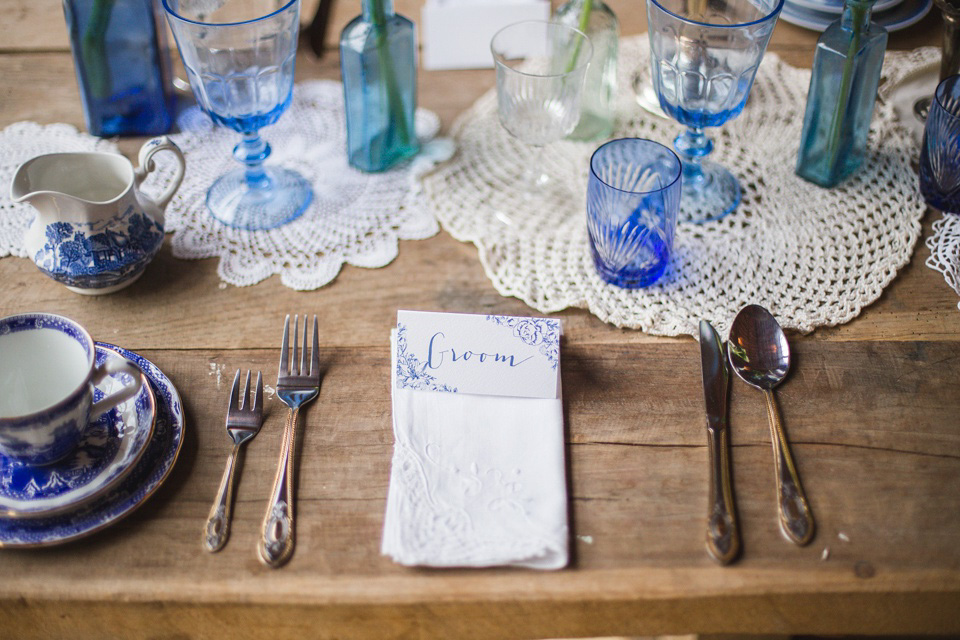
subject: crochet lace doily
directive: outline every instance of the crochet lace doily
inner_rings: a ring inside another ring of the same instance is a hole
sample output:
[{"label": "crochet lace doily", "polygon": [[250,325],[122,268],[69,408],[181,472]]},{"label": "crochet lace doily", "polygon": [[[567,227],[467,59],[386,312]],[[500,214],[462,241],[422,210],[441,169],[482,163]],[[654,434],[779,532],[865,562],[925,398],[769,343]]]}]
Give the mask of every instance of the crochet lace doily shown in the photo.
[{"label": "crochet lace doily", "polygon": [[[306,212],[298,219],[275,230],[250,232],[225,226],[209,216],[205,204],[206,191],[217,177],[238,166],[231,152],[241,138],[237,133],[215,125],[196,107],[185,110],[177,120],[181,132],[170,136],[183,150],[187,165],[184,181],[166,210],[166,231],[173,231],[172,250],[175,257],[192,259],[219,257],[218,273],[223,281],[239,286],[252,285],[278,273],[284,286],[302,290],[315,289],[333,281],[344,263],[367,268],[384,267],[398,255],[398,239],[423,239],[436,234],[439,228],[434,217],[422,204],[419,176],[453,153],[449,140],[431,140],[439,130],[439,118],[432,112],[418,109],[416,119],[417,134],[424,143],[420,155],[387,173],[366,174],[348,166],[346,155],[346,138],[342,84],[330,81],[313,81],[296,85],[292,104],[276,123],[260,131],[273,150],[266,163],[277,164],[299,171],[313,185],[313,199]],[[0,144],[5,159],[0,171],[6,171],[9,146],[24,160],[42,152],[93,145],[96,139],[61,126],[38,128],[25,122],[4,130]],[[28,205],[12,205],[3,193],[1,207],[11,209],[0,223],[0,251],[23,256],[22,236],[34,213]],[[148,179],[145,191],[154,191],[172,175],[173,161],[161,152],[154,157],[159,169]],[[43,150],[23,131],[43,131]],[[110,143],[96,141],[106,150],[116,150]],[[60,137],[46,142],[56,132]]]},{"label": "crochet lace doily", "polygon": [[[721,220],[700,225],[679,224],[670,265],[659,283],[641,290],[626,290],[603,282],[596,273],[589,253],[585,219],[585,193],[590,155],[599,144],[562,141],[549,147],[546,163],[551,174],[575,192],[538,211],[524,211],[524,196],[517,180],[534,153],[504,130],[498,120],[495,90],[491,90],[456,120],[453,129],[459,151],[452,161],[424,178],[424,195],[442,224],[456,239],[475,243],[488,277],[500,294],[517,297],[543,313],[582,306],[606,322],[659,335],[697,334],[698,320],[708,318],[724,336],[736,312],[747,303],[763,304],[786,326],[805,332],[850,321],[878,297],[909,259],[920,233],[920,222],[925,210],[910,163],[915,147],[886,104],[878,103],[872,120],[868,160],[856,176],[829,190],[804,182],[794,174],[810,72],[790,66],[768,51],[759,71],[747,106],[738,118],[708,132],[716,143],[713,158],[731,169],[740,179],[744,199],[736,211]],[[682,130],[679,124],[646,114],[636,105],[631,86],[633,72],[650,66],[647,34],[622,39],[619,69],[618,121],[613,137],[642,137],[668,144]],[[889,54],[884,64],[885,74],[910,63],[907,57]],[[520,222],[508,227],[497,220],[498,211],[520,216]]]},{"label": "crochet lace doily", "polygon": [[[932,227],[932,234],[926,240],[926,245],[931,254],[925,263],[928,267],[943,274],[948,285],[960,296],[960,215],[943,213],[941,219],[934,221]],[[880,88],[880,96],[885,99],[892,95],[900,83],[908,81],[913,73],[930,66],[938,69],[942,51],[936,47],[924,47],[908,53],[895,55],[899,64],[889,65],[890,54],[885,62],[885,68],[888,82]],[[903,117],[912,118],[912,112],[903,108]],[[909,126],[915,124],[908,121]]]}]

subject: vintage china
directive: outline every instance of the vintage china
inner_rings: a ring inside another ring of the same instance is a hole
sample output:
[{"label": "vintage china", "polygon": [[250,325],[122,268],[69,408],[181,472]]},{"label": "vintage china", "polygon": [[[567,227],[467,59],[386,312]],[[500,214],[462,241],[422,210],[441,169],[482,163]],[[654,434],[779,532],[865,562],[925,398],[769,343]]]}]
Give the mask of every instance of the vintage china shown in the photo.
[{"label": "vintage china", "polygon": [[[913,25],[927,15],[933,4],[933,0],[905,0],[887,11],[875,12],[872,16],[872,20],[885,28],[890,32],[901,30]],[[798,26],[817,31],[823,31],[832,23],[838,19],[836,14],[813,10],[790,3],[786,3],[780,17],[785,21]]]},{"label": "vintage china", "polygon": [[[185,166],[181,150],[165,136],[149,140],[140,150],[138,168],[134,169],[130,161],[120,155],[100,152],[46,154],[28,160],[18,168],[11,183],[10,194],[14,202],[28,202],[38,211],[24,239],[28,254],[42,271],[74,292],[93,295],[109,293],[126,287],[138,278],[160,248],[164,234],[164,210],[182,181]],[[156,201],[145,196],[138,188],[155,166],[152,155],[163,150],[171,151],[176,158],[177,166],[174,178]]]},{"label": "vintage china", "polygon": [[[88,427],[78,448],[69,456],[58,462],[40,467],[25,465],[0,455],[0,516],[13,517],[47,516],[68,511],[98,497],[122,480],[131,472],[144,453],[153,435],[156,413],[156,402],[151,386],[144,381],[137,395],[104,414]],[[117,380],[107,377],[94,390],[95,401],[112,392],[120,384]],[[97,363],[101,364],[116,354],[98,346],[96,350]]]},{"label": "vintage china", "polygon": [[48,517],[11,519],[0,517],[0,547],[15,547],[24,548],[56,545],[89,535],[113,524],[133,511],[147,500],[167,478],[178,457],[184,434],[184,418],[179,394],[171,382],[154,364],[137,354],[110,344],[97,343],[98,348],[111,351],[134,362],[141,368],[155,395],[157,414],[154,434],[143,456],[130,475],[99,500],[93,501],[72,512]]},{"label": "vintage china", "polygon": [[[0,399],[0,454],[28,465],[50,464],[67,456],[76,448],[90,422],[137,393],[141,385],[140,370],[132,363],[120,357],[96,363],[94,342],[88,332],[73,320],[54,314],[34,312],[0,318],[0,387],[4,392]],[[106,396],[93,403],[93,385],[113,373],[126,373],[131,380]]]},{"label": "vintage china", "polygon": [[[825,13],[830,13],[838,16],[842,14],[844,3],[842,0],[786,0],[785,6],[793,6]],[[872,9],[874,14],[893,8],[905,0],[877,0]]]}]

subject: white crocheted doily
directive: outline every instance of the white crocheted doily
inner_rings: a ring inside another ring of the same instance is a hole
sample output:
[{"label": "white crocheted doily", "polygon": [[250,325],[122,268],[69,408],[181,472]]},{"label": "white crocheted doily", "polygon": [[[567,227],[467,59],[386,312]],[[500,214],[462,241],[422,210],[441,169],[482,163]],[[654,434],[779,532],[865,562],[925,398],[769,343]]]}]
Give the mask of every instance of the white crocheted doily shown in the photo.
[{"label": "white crocheted doily", "polygon": [[[810,72],[789,66],[768,51],[761,66],[747,106],[738,118],[709,132],[715,143],[714,159],[731,168],[741,181],[744,199],[736,211],[722,220],[701,225],[680,224],[670,265],[660,282],[646,289],[628,290],[604,283],[595,272],[589,252],[585,221],[585,192],[590,155],[598,144],[563,141],[550,147],[547,160],[550,172],[577,191],[576,198],[559,199],[543,211],[524,211],[524,198],[516,179],[533,153],[500,126],[494,89],[456,120],[453,130],[459,151],[451,162],[424,178],[424,195],[445,229],[458,239],[475,243],[488,277],[501,294],[517,297],[543,313],[571,307],[584,307],[606,322],[661,335],[697,334],[698,320],[708,318],[724,336],[739,308],[752,302],[769,308],[785,326],[805,332],[850,321],[878,297],[909,259],[920,233],[920,222],[925,210],[910,163],[916,149],[885,103],[877,105],[872,122],[868,160],[857,176],[830,190],[805,182],[794,174]],[[682,126],[641,112],[634,101],[630,79],[636,69],[649,65],[648,38],[645,34],[621,40],[617,126],[613,137],[641,136],[670,145]],[[521,216],[521,224],[507,227],[495,219],[498,211]],[[884,64],[886,74],[910,60],[891,53]]]},{"label": "white crocheted doily", "polygon": [[17,122],[0,131],[0,257],[9,256],[28,257],[23,242],[24,235],[36,212],[29,203],[11,203],[9,189],[12,178],[20,164],[36,156],[50,153],[99,151],[104,152],[117,152],[117,147],[113,142],[79,132],[75,127],[65,124],[42,125],[32,122]]},{"label": "white crocheted doily", "polygon": [[[423,239],[436,234],[439,228],[433,215],[422,204],[419,176],[453,153],[450,140],[431,140],[439,130],[439,118],[431,111],[417,110],[416,127],[424,149],[412,160],[388,172],[368,174],[349,167],[346,157],[346,139],[342,84],[330,81],[314,81],[296,85],[292,105],[277,123],[260,132],[273,148],[267,164],[279,164],[297,170],[311,182],[315,193],[307,211],[298,219],[276,230],[249,232],[228,227],[211,218],[205,206],[206,191],[217,177],[238,166],[231,153],[240,135],[216,125],[196,107],[185,110],[177,120],[181,132],[170,136],[183,150],[187,165],[184,181],[166,211],[166,231],[173,231],[172,250],[175,257],[192,259],[219,257],[218,273],[224,281],[239,286],[255,284],[277,273],[287,287],[303,290],[319,288],[335,278],[344,263],[367,268],[384,267],[398,255],[398,239]],[[62,125],[43,127],[29,123],[17,123],[0,134],[0,180],[6,185],[18,163],[42,152],[70,150],[116,150],[115,146]],[[0,254],[24,255],[21,238],[34,213],[28,205],[13,205],[5,192],[0,195],[0,213],[9,208],[10,214],[0,218]],[[155,191],[172,173],[173,161],[162,152],[154,157],[159,170],[147,180],[146,192]]]}]

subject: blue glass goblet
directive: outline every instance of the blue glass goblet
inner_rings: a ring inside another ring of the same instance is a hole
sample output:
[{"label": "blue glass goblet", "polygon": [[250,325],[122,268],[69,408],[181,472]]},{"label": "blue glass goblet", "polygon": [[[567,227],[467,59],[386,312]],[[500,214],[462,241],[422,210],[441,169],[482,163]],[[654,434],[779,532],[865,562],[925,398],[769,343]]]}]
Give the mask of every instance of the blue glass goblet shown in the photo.
[{"label": "blue glass goblet", "polygon": [[784,0],[646,0],[653,80],[661,108],[688,129],[676,138],[674,145],[683,162],[683,188],[680,221],[700,223],[721,218],[734,210],[740,201],[740,186],[735,176],[719,164],[706,160],[714,145],[704,132],[704,128],[719,126],[739,115],[744,106]]},{"label": "blue glass goblet", "polygon": [[954,75],[943,80],[937,88],[926,122],[920,157],[920,190],[927,204],[942,211],[960,214],[960,75]]},{"label": "blue glass goblet", "polygon": [[598,274],[606,281],[624,288],[645,287],[657,281],[665,271],[671,254],[681,195],[681,161],[672,150],[656,142],[642,139],[616,139],[601,146],[591,157],[587,194],[587,225],[591,252]]},{"label": "blue glass goblet", "polygon": [[216,180],[207,192],[207,205],[213,217],[227,225],[248,230],[272,229],[292,221],[303,213],[313,196],[309,183],[297,172],[279,167],[265,167],[264,162],[270,153],[270,146],[259,136],[259,128],[275,123],[291,103],[294,67],[299,25],[299,0],[291,0],[282,5],[276,0],[162,0],[194,94],[200,106],[215,122],[241,133],[244,139],[234,148],[234,157],[245,167],[227,173]]}]

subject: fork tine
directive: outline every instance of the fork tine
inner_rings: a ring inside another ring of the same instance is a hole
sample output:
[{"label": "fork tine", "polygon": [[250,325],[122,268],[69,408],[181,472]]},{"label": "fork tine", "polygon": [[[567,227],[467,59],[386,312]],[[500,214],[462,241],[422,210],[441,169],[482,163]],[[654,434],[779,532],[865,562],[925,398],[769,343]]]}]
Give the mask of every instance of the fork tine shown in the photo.
[{"label": "fork tine", "polygon": [[260,371],[258,373],[256,387],[256,392],[253,401],[252,411],[258,414],[262,412],[263,402],[263,392],[262,375]]},{"label": "fork tine", "polygon": [[278,378],[284,375],[289,371],[288,350],[289,327],[290,317],[287,313],[285,320],[284,327],[281,350],[281,355]]},{"label": "fork tine", "polygon": [[239,383],[241,371],[239,368],[235,375],[230,394],[228,406],[228,413],[237,409],[239,404],[238,392],[239,388]]},{"label": "fork tine", "polygon": [[303,336],[301,356],[299,366],[298,375],[306,375],[307,340],[308,331],[307,314],[304,314]]},{"label": "fork tine", "polygon": [[249,410],[250,400],[250,394],[251,372],[252,371],[248,370],[246,376],[245,384],[241,399],[240,410]]},{"label": "fork tine", "polygon": [[313,334],[311,354],[310,371],[310,376],[319,376],[319,352],[318,329],[318,324],[316,315],[314,315],[313,322]]},{"label": "fork tine", "polygon": [[293,339],[293,348],[291,360],[287,372],[294,375],[298,375],[299,374],[292,369],[298,365],[298,334],[299,336],[298,325],[299,317],[296,313],[294,316]]}]

